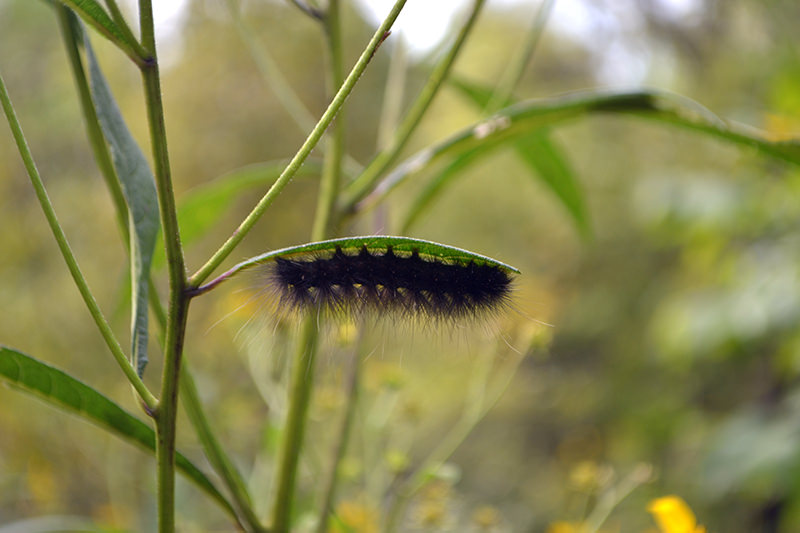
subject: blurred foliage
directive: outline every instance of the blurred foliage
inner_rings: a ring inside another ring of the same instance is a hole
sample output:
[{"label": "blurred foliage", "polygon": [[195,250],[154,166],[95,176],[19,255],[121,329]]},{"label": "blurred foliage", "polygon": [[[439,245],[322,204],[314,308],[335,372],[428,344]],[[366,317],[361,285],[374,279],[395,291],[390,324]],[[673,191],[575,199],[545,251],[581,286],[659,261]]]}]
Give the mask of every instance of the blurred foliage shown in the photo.
[{"label": "blurred foliage", "polygon": [[[510,148],[475,163],[415,222],[410,235],[479,251],[520,268],[517,309],[490,331],[434,333],[416,325],[383,324],[364,334],[364,383],[332,527],[337,531],[378,531],[400,483],[467,420],[504,388],[504,372],[521,364],[507,391],[451,456],[420,478],[421,490],[408,503],[401,531],[573,531],[607,501],[614,501],[602,531],[645,531],[653,527],[646,502],[670,492],[684,496],[708,531],[797,531],[800,527],[800,329],[800,240],[794,232],[800,220],[800,171],[783,163],[681,130],[619,117],[597,117],[550,130],[583,190],[593,237],[583,240],[546,187],[528,178],[529,171]],[[720,116],[765,129],[776,139],[795,138],[800,130],[800,43],[796,34],[800,5],[789,0],[695,0],[691,2],[595,0],[580,2],[589,18],[566,25],[558,6],[515,96],[540,97],[588,87],[646,85],[674,91],[700,102]],[[48,189],[91,286],[122,339],[128,338],[126,258],[114,221],[113,210],[83,135],[83,124],[54,14],[47,2],[0,0],[0,65]],[[178,200],[196,198],[224,173],[290,157],[305,138],[260,76],[222,2],[189,2],[178,29],[161,43],[166,120]],[[144,453],[14,391],[0,390],[0,525],[50,515],[87,518],[107,530],[154,531],[154,461]],[[201,394],[219,435],[250,483],[258,511],[266,515],[273,455],[283,410],[287,354],[292,353],[293,324],[272,324],[259,313],[258,277],[254,275],[194,302],[186,348]],[[0,341],[68,371],[134,412],[138,407],[90,321],[61,261],[23,172],[7,128],[0,128]],[[313,116],[325,109],[322,36],[313,22],[288,3],[247,1],[242,13]],[[345,397],[346,361],[353,356],[354,334],[344,325],[330,328],[323,345],[301,478],[298,529],[309,530]],[[508,55],[521,43],[536,6],[494,7],[489,6],[455,68],[457,77],[487,86],[500,77]],[[307,240],[316,196],[316,175],[309,171],[289,186],[229,262]],[[383,45],[347,104],[347,143],[349,155],[364,165],[373,152],[394,36]],[[98,56],[134,136],[148,146],[137,70],[94,34]],[[445,88],[406,149],[407,156],[477,121],[481,115],[455,90]],[[221,193],[232,204],[206,233],[187,245],[187,263],[192,271],[225,239],[263,191],[255,180]],[[398,189],[387,202],[346,228],[352,234],[391,232],[426,185],[420,178]],[[179,480],[177,513],[183,531],[225,530],[230,524],[195,488]],[[345,65],[352,65],[371,29],[350,3],[345,14]],[[427,57],[411,56],[404,101],[421,86],[429,70]],[[201,465],[203,453],[183,420],[178,448]],[[160,361],[153,358],[146,377],[158,376]],[[655,474],[642,477],[642,462]]]}]

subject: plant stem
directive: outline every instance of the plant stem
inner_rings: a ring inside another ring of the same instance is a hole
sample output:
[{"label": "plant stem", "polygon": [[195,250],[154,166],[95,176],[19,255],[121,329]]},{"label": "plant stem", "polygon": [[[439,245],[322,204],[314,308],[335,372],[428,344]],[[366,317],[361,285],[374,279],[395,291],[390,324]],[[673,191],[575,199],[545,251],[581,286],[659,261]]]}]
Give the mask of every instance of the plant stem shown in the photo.
[{"label": "plant stem", "polygon": [[38,200],[72,277],[94,321],[116,361],[134,388],[149,412],[153,413],[157,411],[159,403],[139,377],[121,347],[95,299],[82,273],[54,210],[36,166],[2,78],[0,74],[0,101]]},{"label": "plant stem", "polygon": [[[276,533],[288,532],[291,520],[291,512],[300,454],[302,447],[308,408],[313,387],[314,365],[319,340],[318,317],[312,313],[305,317],[298,350],[293,366],[287,421],[279,454],[277,480],[272,513],[272,530]],[[312,240],[322,240],[328,237],[332,213],[338,192],[342,157],[344,150],[344,122],[341,112],[329,136],[312,233]],[[330,56],[328,83],[330,92],[338,90],[335,101],[347,82],[343,77],[339,0],[330,0],[323,22]],[[403,2],[398,2],[395,7],[398,14]],[[375,47],[380,43],[376,40]]]},{"label": "plant stem", "polygon": [[461,29],[453,44],[431,74],[426,84],[409,110],[405,118],[398,128],[394,138],[389,147],[378,154],[370,163],[364,171],[345,191],[345,200],[342,206],[342,214],[349,214],[358,202],[368,194],[383,174],[397,159],[421,120],[448,74],[476,21],[485,0],[474,0],[467,20]]},{"label": "plant stem", "polygon": [[[78,50],[73,29],[68,20],[69,10],[63,6],[56,6],[61,27],[79,94],[86,123],[88,136],[101,172],[111,193],[118,221],[127,250],[129,235],[127,220],[127,206],[113,166],[108,148],[103,138]],[[239,474],[216,440],[202,408],[192,375],[184,362],[181,379],[180,394],[191,422],[208,458],[210,463],[226,484],[241,514],[253,532],[264,531],[252,509],[249,495]],[[163,346],[166,329],[167,314],[158,298],[156,287],[151,278],[149,282],[149,294],[150,306],[160,330],[161,342]]]},{"label": "plant stem", "polygon": [[148,60],[141,67],[154,162],[155,177],[169,274],[169,296],[161,392],[162,404],[156,420],[157,440],[159,532],[164,533],[174,532],[174,459],[179,380],[188,309],[190,299],[186,292],[186,277],[168,156],[165,126],[155,40],[151,0],[139,0],[140,30],[143,46],[148,53]]},{"label": "plant stem", "polygon": [[344,413],[338,429],[337,439],[333,449],[332,458],[327,477],[323,485],[324,489],[323,498],[317,525],[317,533],[325,533],[329,530],[328,526],[331,512],[333,508],[338,482],[340,464],[346,452],[358,403],[362,360],[361,355],[357,350],[352,356],[348,370],[347,399]]},{"label": "plant stem", "polygon": [[394,43],[389,65],[378,127],[378,131],[376,143],[376,151],[386,150],[392,143],[393,134],[398,128],[402,111],[403,101],[408,63],[407,51],[405,42],[401,39]]},{"label": "plant stem", "polygon": [[[387,512],[387,521],[384,531],[390,533],[395,532],[410,500],[426,483],[430,475],[439,470],[492,408],[497,404],[510,384],[520,364],[524,358],[524,353],[506,363],[506,367],[495,380],[496,385],[490,387],[489,376],[492,358],[488,354],[477,369],[473,369],[473,380],[471,384],[471,403],[466,406],[459,420],[420,466],[410,473],[400,486],[394,501]],[[487,399],[487,392],[491,387],[491,394]]]},{"label": "plant stem", "polygon": [[[328,134],[328,139],[319,191],[316,213],[311,236],[313,241],[320,241],[330,237],[330,226],[340,183],[342,157],[344,149],[344,112],[342,108],[331,126],[331,130]],[[327,82],[331,94],[344,84],[343,71],[340,12],[339,0],[329,0],[328,8],[324,20],[324,27],[329,53],[329,73]]]},{"label": "plant stem", "polygon": [[[105,0],[113,20],[117,25],[124,36],[127,42],[136,43],[138,44],[138,42],[117,4],[116,0]],[[143,48],[138,51],[144,52]]]},{"label": "plant stem", "polygon": [[531,29],[527,34],[520,51],[504,72],[485,110],[485,114],[489,115],[508,104],[540,40],[550,14],[555,4],[555,0],[543,0],[536,12]]},{"label": "plant stem", "polygon": [[399,14],[406,0],[397,0],[388,16],[379,27],[328,107],[311,133],[284,171],[257,205],[215,254],[189,279],[190,287],[197,287],[216,269],[241,241],[289,182],[316,145],[354,87],[375,52]]},{"label": "plant stem", "polygon": [[108,15],[102,8],[99,13],[86,9],[83,2],[79,0],[58,0],[63,4],[71,8],[86,23],[107,38],[119,48],[134,61],[137,65],[141,67],[147,63],[148,54],[146,50],[135,38],[129,28],[123,28]]},{"label": "plant stem", "polygon": [[278,67],[275,61],[264,47],[260,45],[252,29],[242,17],[239,4],[236,0],[227,0],[229,10],[238,34],[250,53],[262,78],[269,86],[283,107],[301,131],[305,132],[312,129],[316,122],[315,118],[300,99]]},{"label": "plant stem", "polygon": [[[312,240],[316,241],[323,240],[331,236],[331,225],[340,183],[342,155],[344,151],[344,121],[343,112],[340,113],[329,135],[315,218],[312,231]],[[323,21],[330,59],[327,78],[329,89],[332,92],[343,83],[341,25],[340,18],[340,0],[329,0],[327,12]],[[352,413],[348,409],[332,459],[331,468],[326,483],[325,495],[318,519],[318,531],[325,532],[329,511],[333,504],[338,475],[338,467],[345,450]],[[318,336],[318,331],[314,330],[311,334]],[[353,362],[355,368],[359,363]],[[354,369],[353,374],[358,372]]]},{"label": "plant stem", "polygon": [[249,527],[251,531],[259,533],[267,532],[254,512],[251,499],[244,482],[235,466],[225,453],[216,438],[199,400],[199,395],[191,372],[188,367],[188,362],[184,362],[180,384],[180,392],[184,408],[194,428],[203,447],[204,452],[215,472],[220,476],[230,492],[238,510]]},{"label": "plant stem", "polygon": [[[316,120],[286,79],[276,62],[265,47],[259,42],[252,29],[242,17],[236,0],[228,0],[228,6],[238,34],[248,49],[255,63],[262,78],[276,96],[295,124],[303,134],[313,129],[316,124]],[[349,154],[343,152],[342,157],[346,169],[353,174],[358,174],[363,170],[363,166]],[[334,87],[339,88],[341,82]]]},{"label": "plant stem", "polygon": [[294,5],[303,12],[315,19],[322,20],[323,16],[324,16],[322,11],[316,7],[303,0],[287,0]]},{"label": "plant stem", "polygon": [[278,467],[274,500],[272,511],[271,532],[276,533],[285,533],[289,531],[294,490],[297,474],[297,468],[304,434],[306,417],[314,378],[314,362],[317,350],[318,337],[317,318],[315,314],[310,314],[304,317],[300,341],[292,369],[289,404],[284,435],[277,460]]},{"label": "plant stem", "polygon": [[189,299],[179,298],[176,303],[170,302],[165,340],[164,367],[162,377],[162,402],[156,421],[157,441],[156,445],[159,529],[159,533],[171,533],[175,531],[174,516],[174,490],[175,486],[174,463],[179,380],[180,376],[180,366],[184,340]]}]

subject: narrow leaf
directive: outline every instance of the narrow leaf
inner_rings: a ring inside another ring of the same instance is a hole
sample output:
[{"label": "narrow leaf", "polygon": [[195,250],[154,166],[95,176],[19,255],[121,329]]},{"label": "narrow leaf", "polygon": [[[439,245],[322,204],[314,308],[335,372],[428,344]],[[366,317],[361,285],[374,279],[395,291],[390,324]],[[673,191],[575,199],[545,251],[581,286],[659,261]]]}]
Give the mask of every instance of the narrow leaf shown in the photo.
[{"label": "narrow leaf", "polygon": [[[585,236],[590,232],[589,219],[582,190],[567,160],[556,143],[551,138],[545,127],[520,138],[514,145],[517,153],[522,162],[533,171],[531,175],[536,176],[553,192],[570,215],[581,233]],[[484,109],[491,103],[494,96],[493,89],[459,79],[452,79],[449,84],[479,108]],[[509,99],[501,104],[507,106],[513,104],[513,100]]]},{"label": "narrow leaf", "polygon": [[200,293],[207,291],[241,271],[260,265],[274,261],[279,258],[288,258],[299,255],[335,253],[338,248],[345,252],[366,249],[371,252],[382,252],[391,247],[394,253],[411,255],[416,252],[421,258],[434,257],[447,263],[471,263],[495,267],[507,273],[519,273],[518,269],[491,258],[462,249],[429,241],[407,237],[387,236],[371,236],[349,237],[309,243],[280,249],[256,256],[238,264],[222,275],[205,285],[198,288],[195,292]]},{"label": "narrow leaf", "polygon": [[[151,452],[155,452],[155,431],[144,422],[123,409],[111,400],[94,389],[70,376],[62,371],[15,350],[0,345],[0,379],[14,387],[38,397],[50,405],[58,407],[83,418],[127,441]],[[176,453],[176,468],[212,498],[231,516],[236,519],[235,512],[226,499],[200,469],[181,453]]]},{"label": "narrow leaf", "polygon": [[260,255],[240,264],[243,265],[253,265],[301,254],[335,252],[338,248],[345,252],[365,248],[369,251],[384,251],[391,247],[394,252],[410,254],[416,252],[423,257],[433,257],[446,261],[464,263],[473,262],[480,265],[494,266],[508,272],[519,273],[518,269],[491,258],[462,249],[425,240],[406,237],[388,236],[379,236],[348,237],[310,243],[285,248]]},{"label": "narrow leaf", "polygon": [[514,145],[519,158],[533,170],[535,175],[539,177],[557,197],[571,216],[581,234],[585,236],[590,232],[588,212],[582,190],[567,160],[556,143],[551,139],[547,130],[543,128],[534,131],[529,135],[518,140]]},{"label": "narrow leaf", "polygon": [[154,178],[144,155],[129,131],[107,83],[103,76],[87,35],[84,40],[88,60],[92,97],[103,132],[111,150],[113,163],[129,208],[130,246],[132,294],[132,317],[131,324],[132,356],[139,375],[143,375],[147,362],[148,314],[148,281],[152,258],[159,227],[158,202]]},{"label": "narrow leaf", "polygon": [[623,114],[662,122],[689,129],[719,140],[753,148],[764,154],[800,166],[800,140],[775,142],[768,140],[765,134],[755,129],[723,121],[696,102],[670,93],[654,91],[620,92],[590,92],[576,93],[551,99],[525,101],[504,109],[493,116],[459,132],[442,142],[418,153],[399,165],[363,199],[357,197],[351,188],[346,189],[344,205],[364,209],[382,198],[411,175],[443,159],[455,157],[479,147],[484,149],[522,138],[534,130],[597,114]]}]

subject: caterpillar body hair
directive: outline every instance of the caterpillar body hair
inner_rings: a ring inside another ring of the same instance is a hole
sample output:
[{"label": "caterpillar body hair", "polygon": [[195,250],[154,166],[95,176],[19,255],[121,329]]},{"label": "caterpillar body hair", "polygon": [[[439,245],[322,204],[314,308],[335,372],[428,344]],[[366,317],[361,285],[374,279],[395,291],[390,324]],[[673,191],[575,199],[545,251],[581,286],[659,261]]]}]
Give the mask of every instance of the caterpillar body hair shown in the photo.
[{"label": "caterpillar body hair", "polygon": [[358,248],[344,249],[338,245],[325,253],[318,252],[277,257],[266,266],[268,284],[276,294],[279,314],[310,311],[326,313],[335,316],[345,315],[372,316],[388,315],[437,320],[455,320],[477,318],[494,314],[509,306],[512,287],[512,268],[477,255],[446,257],[422,254],[417,247],[395,249],[391,244],[375,249],[363,244]]}]

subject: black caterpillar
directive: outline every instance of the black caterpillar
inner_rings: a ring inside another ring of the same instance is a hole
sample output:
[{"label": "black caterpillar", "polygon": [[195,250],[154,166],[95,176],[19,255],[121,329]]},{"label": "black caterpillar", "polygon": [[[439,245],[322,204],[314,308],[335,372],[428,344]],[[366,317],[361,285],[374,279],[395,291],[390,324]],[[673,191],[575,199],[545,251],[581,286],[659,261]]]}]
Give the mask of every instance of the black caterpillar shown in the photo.
[{"label": "black caterpillar", "polygon": [[272,266],[271,283],[278,293],[280,310],[286,312],[317,310],[334,314],[398,314],[404,316],[440,319],[459,319],[476,317],[496,312],[509,304],[512,285],[511,274],[498,266],[473,262],[451,262],[433,257],[421,257],[416,249],[409,254],[395,254],[391,246],[384,250],[369,251],[365,245],[357,253],[347,254],[338,246],[332,256],[295,259],[278,257]]}]

